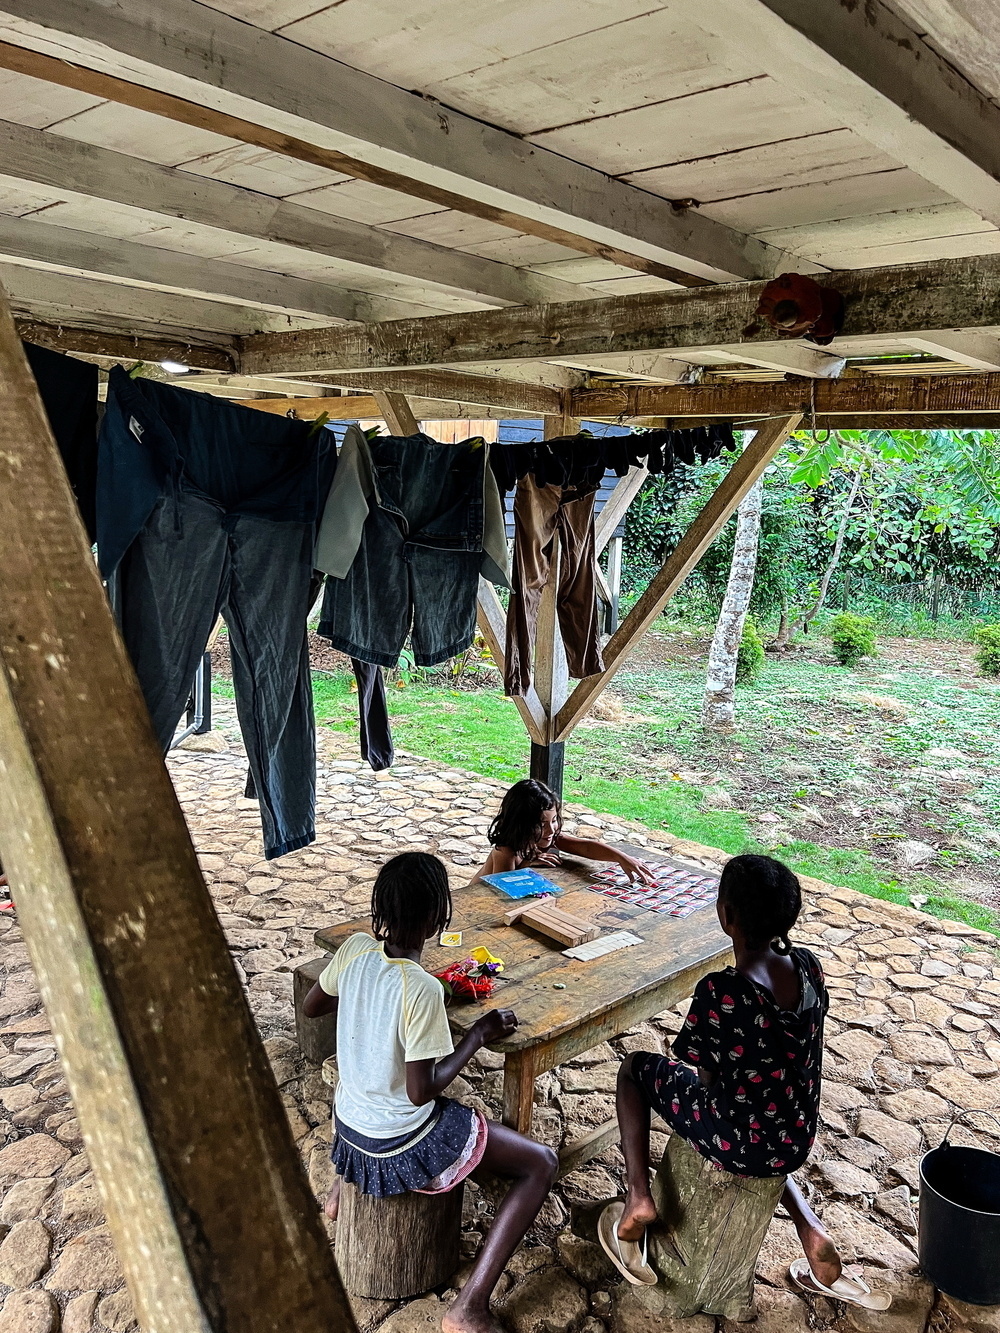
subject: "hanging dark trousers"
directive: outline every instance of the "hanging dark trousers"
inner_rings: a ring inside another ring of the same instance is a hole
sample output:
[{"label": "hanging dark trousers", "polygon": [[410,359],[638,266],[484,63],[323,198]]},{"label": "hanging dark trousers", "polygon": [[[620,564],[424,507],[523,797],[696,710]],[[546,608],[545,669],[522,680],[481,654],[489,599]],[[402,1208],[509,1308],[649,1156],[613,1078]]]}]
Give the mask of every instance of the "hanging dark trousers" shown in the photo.
[{"label": "hanging dark trousers", "polygon": [[287,421],[150,381],[133,381],[113,371],[102,430],[98,495],[99,554],[106,577],[118,568],[120,624],[160,743],[166,751],[187,702],[191,681],[217,615],[228,624],[237,709],[263,825],[265,856],[273,858],[309,844],[315,837],[315,736],[307,637],[316,525],[335,465],[331,439],[311,436],[309,424]]},{"label": "hanging dark trousers", "polygon": [[541,593],[550,578],[555,540],[561,541],[557,610],[570,675],[579,679],[604,671],[600,644],[596,594],[594,520],[595,490],[582,493],[555,485],[538,486],[530,475],[519,481],[514,506],[514,554],[513,589],[507,616],[507,653],[505,675],[505,693],[512,696],[524,696],[532,680],[532,661]]}]

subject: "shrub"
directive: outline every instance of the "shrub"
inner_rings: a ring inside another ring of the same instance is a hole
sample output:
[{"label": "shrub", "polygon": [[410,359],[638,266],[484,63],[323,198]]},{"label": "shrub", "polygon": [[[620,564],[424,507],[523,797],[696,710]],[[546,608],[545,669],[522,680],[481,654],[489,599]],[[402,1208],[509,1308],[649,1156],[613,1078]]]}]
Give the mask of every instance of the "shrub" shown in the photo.
[{"label": "shrub", "polygon": [[876,641],[875,622],[871,617],[845,613],[834,617],[830,624],[830,634],[833,651],[840,665],[850,668],[857,666],[863,658],[876,655]]},{"label": "shrub", "polygon": [[751,681],[757,676],[764,662],[764,647],[756,625],[752,618],[748,617],[745,621],[737,655],[736,681],[740,683]]},{"label": "shrub", "polygon": [[971,638],[976,647],[975,660],[982,674],[993,677],[1000,676],[1000,624],[979,625],[972,631]]}]

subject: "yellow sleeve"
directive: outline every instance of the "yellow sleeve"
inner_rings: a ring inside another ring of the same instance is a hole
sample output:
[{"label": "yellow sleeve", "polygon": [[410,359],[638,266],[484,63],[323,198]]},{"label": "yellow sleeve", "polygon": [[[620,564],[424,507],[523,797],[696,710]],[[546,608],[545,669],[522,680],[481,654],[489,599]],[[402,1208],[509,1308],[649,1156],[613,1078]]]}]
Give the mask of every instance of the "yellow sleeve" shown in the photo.
[{"label": "yellow sleeve", "polygon": [[335,953],[319,978],[319,984],[324,992],[331,996],[337,996],[339,992],[339,977],[348,964],[361,952],[372,946],[377,947],[376,942],[369,936],[360,933],[350,937]]},{"label": "yellow sleeve", "polygon": [[445,1007],[444,989],[438,980],[421,970],[407,968],[404,977],[402,1032],[405,1060],[412,1061],[441,1058],[453,1052],[454,1048]]}]

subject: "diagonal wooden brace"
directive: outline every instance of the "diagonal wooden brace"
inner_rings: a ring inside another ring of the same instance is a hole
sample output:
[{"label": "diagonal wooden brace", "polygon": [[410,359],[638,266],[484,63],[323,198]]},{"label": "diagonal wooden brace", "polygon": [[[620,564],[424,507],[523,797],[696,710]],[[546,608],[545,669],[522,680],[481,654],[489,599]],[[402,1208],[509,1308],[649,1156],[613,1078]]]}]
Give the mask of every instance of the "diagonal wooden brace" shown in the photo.
[{"label": "diagonal wooden brace", "polygon": [[554,740],[565,740],[624,664],[634,647],[693,569],[736,509],[743,497],[770,463],[802,418],[801,412],[770,420],[760,427],[696,518],[644,593],[604,648],[605,671],[580,682],[561,709],[556,720]]}]

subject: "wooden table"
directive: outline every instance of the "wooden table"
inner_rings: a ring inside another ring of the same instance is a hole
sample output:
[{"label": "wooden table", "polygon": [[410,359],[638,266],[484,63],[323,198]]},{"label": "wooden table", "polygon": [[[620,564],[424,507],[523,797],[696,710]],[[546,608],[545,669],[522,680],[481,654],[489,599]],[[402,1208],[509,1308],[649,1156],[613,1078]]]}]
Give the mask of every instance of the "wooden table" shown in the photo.
[{"label": "wooden table", "polygon": [[[558,947],[520,926],[506,926],[502,914],[512,906],[511,900],[481,880],[454,893],[454,915],[450,929],[464,933],[461,949],[428,945],[421,961],[430,972],[440,971],[481,944],[506,962],[493,997],[486,1004],[460,1003],[448,1010],[452,1030],[459,1040],[487,1007],[513,1008],[520,1022],[516,1033],[491,1048],[504,1055],[503,1122],[527,1134],[530,1130],[535,1077],[689,997],[700,977],[732,961],[730,943],[719,927],[714,907],[709,906],[681,919],[645,910],[583,887],[592,882],[596,863],[565,858],[561,868],[543,868],[540,872],[564,888],[557,904],[568,913],[594,921],[605,933],[626,929],[640,936],[644,942],[585,963],[565,957]],[[568,1145],[561,1157],[561,1175],[604,1151],[617,1137],[617,1124],[611,1121]],[[350,934],[371,929],[366,918],[317,931],[316,944],[333,953]],[[649,849],[625,847],[633,856],[652,858]],[[660,854],[655,860],[678,866],[682,864]]]}]

